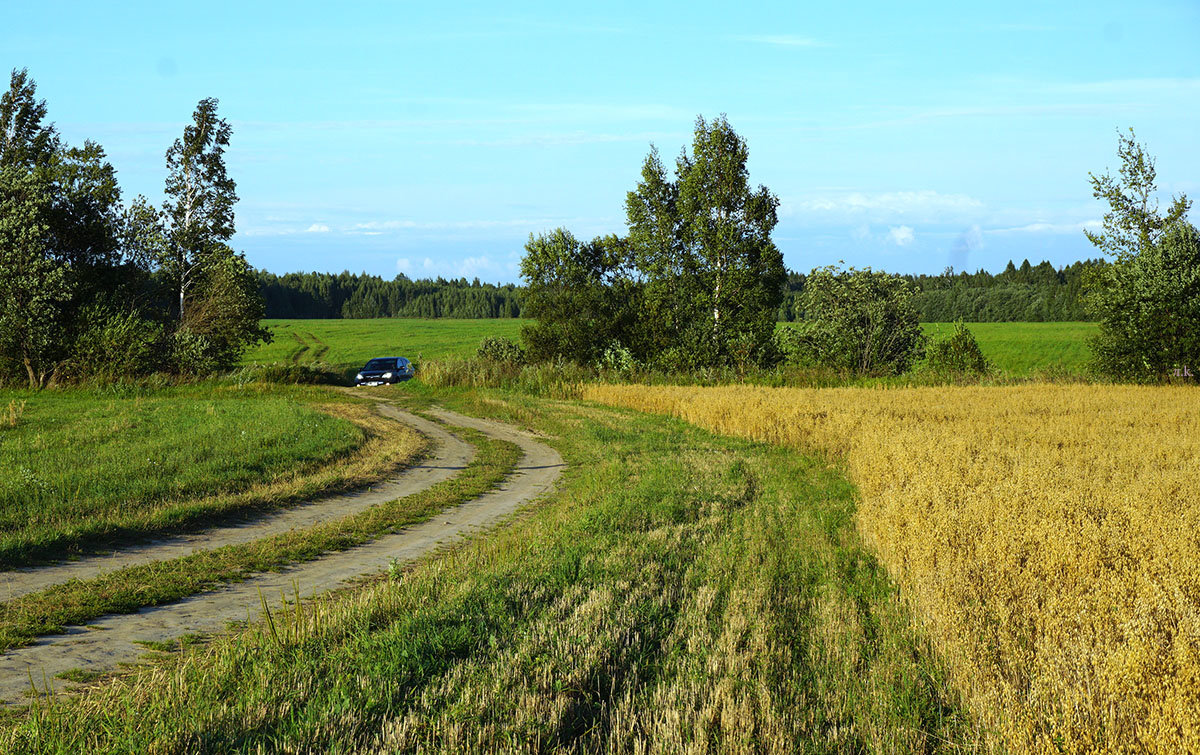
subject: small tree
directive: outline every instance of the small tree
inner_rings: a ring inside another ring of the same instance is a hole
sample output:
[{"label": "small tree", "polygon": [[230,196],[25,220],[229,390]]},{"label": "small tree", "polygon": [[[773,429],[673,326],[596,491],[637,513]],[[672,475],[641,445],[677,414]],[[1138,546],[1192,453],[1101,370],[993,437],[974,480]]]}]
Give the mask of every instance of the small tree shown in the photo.
[{"label": "small tree", "polygon": [[927,350],[927,366],[936,372],[983,373],[988,371],[989,366],[973,334],[961,321],[954,322],[954,331],[948,335],[938,338],[929,343]]},{"label": "small tree", "polygon": [[1159,215],[1159,203],[1156,197],[1156,161],[1148,155],[1137,141],[1132,128],[1127,136],[1119,134],[1118,156],[1121,161],[1119,177],[1115,178],[1109,173],[1099,176],[1089,173],[1094,197],[1106,201],[1110,207],[1103,217],[1103,231],[1098,233],[1085,230],[1085,236],[1103,252],[1124,261],[1157,244],[1162,235],[1175,225],[1185,221],[1191,202],[1185,195],[1174,197],[1166,215]]},{"label": "small tree", "polygon": [[1094,365],[1102,372],[1118,379],[1141,381],[1161,380],[1183,370],[1195,371],[1200,363],[1200,234],[1194,226],[1182,222],[1174,225],[1151,246],[1136,254],[1105,268],[1098,268],[1090,280],[1090,304],[1099,316],[1099,332],[1091,344]]},{"label": "small tree", "polygon": [[500,363],[514,365],[522,365],[525,360],[524,348],[510,339],[502,336],[489,335],[482,339],[476,353],[479,359]]},{"label": "small tree", "polygon": [[254,272],[243,256],[223,244],[208,254],[192,303],[179,329],[201,337],[208,343],[206,357],[214,369],[225,370],[233,368],[246,348],[256,342],[270,340],[270,332],[261,325],[265,307]]},{"label": "small tree", "polygon": [[913,302],[916,290],[913,284],[901,277],[867,269],[842,271],[833,265],[813,270],[806,280],[803,298],[805,318],[800,330],[808,360],[826,366],[867,374],[894,374],[906,371],[923,353],[925,341]]},{"label": "small tree", "polygon": [[583,365],[595,361],[610,343],[627,339],[631,320],[636,310],[636,290],[629,275],[627,246],[614,235],[582,243],[565,229],[557,229],[547,234],[531,235],[521,265],[522,276],[527,284],[524,302],[525,315],[538,321],[523,328],[522,336],[532,360],[540,361],[562,356]]},{"label": "small tree", "polygon": [[1138,144],[1131,129],[1129,137],[1120,136],[1118,155],[1121,160],[1120,177],[1090,175],[1094,196],[1109,203],[1102,233],[1085,232],[1092,243],[1116,259],[1112,265],[1092,267],[1085,281],[1085,302],[1100,324],[1098,335],[1092,341],[1093,362],[1098,371],[1123,380],[1162,380],[1175,370],[1194,367],[1200,360],[1200,250],[1196,229],[1185,220],[1191,203],[1185,195],[1174,197],[1166,215],[1161,215],[1156,197],[1156,163]]}]

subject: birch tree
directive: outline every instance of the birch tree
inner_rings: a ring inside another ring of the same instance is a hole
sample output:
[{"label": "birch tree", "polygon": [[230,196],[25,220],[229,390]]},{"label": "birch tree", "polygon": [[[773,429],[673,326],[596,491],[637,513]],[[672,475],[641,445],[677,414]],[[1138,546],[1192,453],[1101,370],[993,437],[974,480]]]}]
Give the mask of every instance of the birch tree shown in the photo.
[{"label": "birch tree", "polygon": [[1200,359],[1200,232],[1187,221],[1192,201],[1185,195],[1174,196],[1165,214],[1159,212],[1155,160],[1147,154],[1130,129],[1128,136],[1120,135],[1118,149],[1121,165],[1118,176],[1090,174],[1094,197],[1108,203],[1101,233],[1085,232],[1089,240],[1100,249],[1116,258],[1112,265],[1092,268],[1084,281],[1086,304],[1099,322],[1098,333],[1090,342],[1094,367],[1102,373],[1122,380],[1159,381],[1173,377],[1194,378]]},{"label": "birch tree", "polygon": [[166,243],[159,260],[160,267],[172,283],[176,295],[180,322],[186,324],[188,301],[211,256],[222,254],[234,233],[234,206],[237,200],[235,182],[226,172],[224,153],[229,144],[232,130],[228,122],[217,116],[217,99],[207,98],[200,101],[193,115],[193,120],[166,153],[167,174],[165,191],[167,196],[163,215],[166,221]]},{"label": "birch tree", "polygon": [[779,201],[765,186],[752,187],[748,179],[748,146],[723,116],[708,122],[702,117],[696,121],[691,155],[685,149],[676,160],[675,181],[670,181],[656,151],[652,151],[643,166],[642,179],[626,201],[629,238],[645,288],[646,329],[658,361],[671,368],[686,368],[733,362],[763,361],[769,357],[775,318],[786,276],[781,254],[771,240]]}]

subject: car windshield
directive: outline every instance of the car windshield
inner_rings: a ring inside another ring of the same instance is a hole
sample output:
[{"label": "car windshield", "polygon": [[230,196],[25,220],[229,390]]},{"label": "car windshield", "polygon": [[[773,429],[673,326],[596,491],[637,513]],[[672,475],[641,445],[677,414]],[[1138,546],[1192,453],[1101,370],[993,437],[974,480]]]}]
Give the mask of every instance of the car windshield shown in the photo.
[{"label": "car windshield", "polygon": [[396,359],[371,359],[363,369],[366,370],[381,370],[392,369],[396,367]]}]

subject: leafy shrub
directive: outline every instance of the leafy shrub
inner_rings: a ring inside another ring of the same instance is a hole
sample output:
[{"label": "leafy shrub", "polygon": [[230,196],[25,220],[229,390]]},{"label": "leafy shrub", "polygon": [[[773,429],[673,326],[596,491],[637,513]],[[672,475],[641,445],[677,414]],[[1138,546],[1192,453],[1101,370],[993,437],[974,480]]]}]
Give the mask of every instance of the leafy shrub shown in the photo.
[{"label": "leafy shrub", "polygon": [[122,311],[102,305],[90,309],[83,314],[84,327],[75,341],[68,371],[73,377],[86,380],[101,379],[134,378],[150,374],[161,369],[166,345],[165,331],[161,323],[147,319],[134,312]]},{"label": "leafy shrub", "polygon": [[625,374],[630,372],[637,367],[637,363],[630,349],[625,346],[618,341],[613,341],[606,347],[599,360],[599,368]]},{"label": "leafy shrub", "polygon": [[788,365],[803,365],[809,361],[809,350],[797,326],[786,325],[777,328],[774,334],[774,347],[781,363]]},{"label": "leafy shrub", "polygon": [[213,345],[207,337],[186,328],[181,328],[174,333],[170,340],[170,362],[175,372],[187,376],[202,376],[212,374],[220,366],[213,355]]},{"label": "leafy shrub", "polygon": [[806,280],[803,297],[805,316],[800,332],[807,358],[817,365],[848,370],[861,374],[897,374],[905,372],[923,353],[925,341],[913,302],[916,291],[912,284],[899,276],[873,271],[869,268],[841,270],[833,266],[813,270]]},{"label": "leafy shrub", "polygon": [[520,365],[525,363],[525,353],[521,346],[510,339],[502,336],[486,336],[481,342],[477,350],[477,355],[479,359],[505,364]]},{"label": "leafy shrub", "polygon": [[953,332],[947,336],[934,340],[927,349],[927,364],[930,369],[941,372],[984,373],[988,371],[988,364],[973,334],[961,321],[955,323]]}]

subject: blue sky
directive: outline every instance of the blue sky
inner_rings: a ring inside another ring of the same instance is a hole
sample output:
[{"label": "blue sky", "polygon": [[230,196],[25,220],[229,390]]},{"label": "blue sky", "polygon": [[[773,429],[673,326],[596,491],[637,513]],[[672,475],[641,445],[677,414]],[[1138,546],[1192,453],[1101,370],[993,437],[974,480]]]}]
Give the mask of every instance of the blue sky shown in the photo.
[{"label": "blue sky", "polygon": [[239,187],[237,246],[253,264],[276,272],[317,270],[514,280],[527,235],[562,225],[585,237],[624,230],[623,203],[652,141],[669,158],[690,142],[694,118],[724,114],[749,143],[751,180],[768,186],[783,202],[775,239],[789,267],[802,270],[839,261],[902,273],[1001,267],[1010,258],[1064,264],[1097,254],[1079,230],[1104,214],[1088,188],[1088,171],[1116,170],[1116,129],[1131,126],[1158,161],[1160,189],[1200,197],[1200,2],[1142,3],[796,3],[607,3],[579,9],[568,3],[265,3],[26,3],[7,8],[0,32],[0,64],[29,68],[61,132],[73,143],[91,137],[107,149],[128,198],[141,193],[161,202],[164,153],[201,97],[214,96],[235,130],[227,164]]}]

